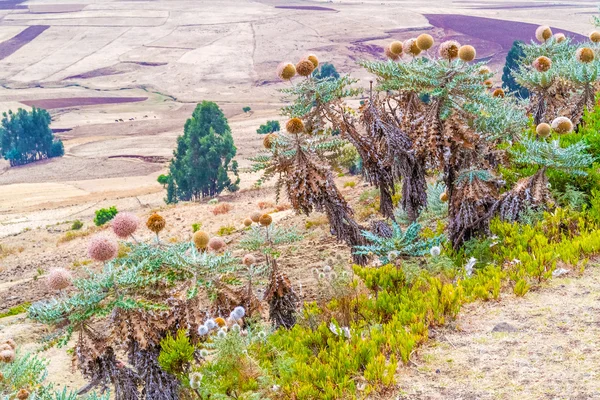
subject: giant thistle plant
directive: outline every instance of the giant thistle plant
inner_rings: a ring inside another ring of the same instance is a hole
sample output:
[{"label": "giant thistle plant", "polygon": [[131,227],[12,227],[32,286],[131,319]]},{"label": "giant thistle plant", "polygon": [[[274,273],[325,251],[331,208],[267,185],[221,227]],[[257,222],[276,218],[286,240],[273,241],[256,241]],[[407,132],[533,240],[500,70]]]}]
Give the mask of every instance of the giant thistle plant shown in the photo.
[{"label": "giant thistle plant", "polygon": [[[519,84],[529,90],[532,95],[528,110],[533,116],[535,124],[550,122],[557,117],[565,116],[571,119],[577,126],[580,122],[585,109],[593,110],[595,93],[600,87],[600,61],[599,54],[600,48],[596,43],[576,44],[570,39],[563,36],[551,35],[550,28],[541,26],[537,31],[538,41],[522,45],[524,56],[519,62],[519,68],[512,73]],[[597,39],[592,33],[590,37],[593,41]]]},{"label": "giant thistle plant", "polygon": [[[170,246],[133,245],[128,255],[105,264],[104,269],[99,272],[89,271],[89,277],[74,281],[75,290],[73,295],[60,297],[32,305],[28,312],[31,319],[56,326],[56,330],[51,339],[54,343],[66,344],[73,335],[76,339],[75,353],[80,369],[90,384],[79,392],[84,394],[95,387],[102,389],[112,386],[115,398],[119,400],[152,399],[178,399],[179,384],[176,378],[160,368],[157,360],[160,349],[160,341],[169,333],[173,334],[179,329],[187,329],[195,341],[197,329],[208,315],[201,307],[201,296],[214,289],[214,282],[219,275],[231,272],[237,267],[237,263],[228,253],[217,255],[208,252],[198,253],[191,243],[183,243]],[[119,358],[124,354],[128,357],[126,362]]]}]

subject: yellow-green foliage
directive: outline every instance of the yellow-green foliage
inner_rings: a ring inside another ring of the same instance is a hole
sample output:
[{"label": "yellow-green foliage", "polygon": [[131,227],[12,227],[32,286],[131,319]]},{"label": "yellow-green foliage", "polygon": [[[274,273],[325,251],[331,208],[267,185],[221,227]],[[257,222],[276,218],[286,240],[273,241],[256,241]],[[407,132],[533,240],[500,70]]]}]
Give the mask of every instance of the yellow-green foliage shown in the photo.
[{"label": "yellow-green foliage", "polygon": [[322,215],[318,216],[315,216],[307,219],[305,223],[305,228],[308,229],[325,225],[327,225],[329,222],[326,216]]},{"label": "yellow-green foliage", "polygon": [[182,373],[186,370],[188,365],[194,360],[194,353],[196,349],[190,342],[185,330],[182,329],[177,332],[177,336],[174,338],[169,334],[160,342],[161,350],[158,359],[158,361],[162,369],[169,373],[177,375]]},{"label": "yellow-green foliage", "polygon": [[236,231],[235,226],[231,225],[226,225],[228,226],[221,226],[217,232],[218,235],[221,236],[226,236],[230,235]]},{"label": "yellow-green foliage", "polygon": [[356,185],[356,181],[348,181],[344,183],[344,187],[347,188],[354,188]]},{"label": "yellow-green foliage", "polygon": [[20,314],[27,312],[27,310],[31,304],[27,302],[22,304],[15,306],[11,308],[7,311],[3,313],[0,313],[0,318],[3,318]]}]

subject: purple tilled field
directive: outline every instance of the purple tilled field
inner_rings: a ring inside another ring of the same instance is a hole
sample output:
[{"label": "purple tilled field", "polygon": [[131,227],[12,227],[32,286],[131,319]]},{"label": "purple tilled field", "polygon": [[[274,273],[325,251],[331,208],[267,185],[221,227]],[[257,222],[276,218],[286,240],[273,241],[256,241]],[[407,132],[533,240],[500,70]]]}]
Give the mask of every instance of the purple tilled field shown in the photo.
[{"label": "purple tilled field", "polygon": [[51,26],[44,25],[35,25],[27,28],[12,38],[0,43],[0,61],[14,53],[22,47],[30,42]]},{"label": "purple tilled field", "polygon": [[24,104],[28,106],[46,109],[52,109],[94,105],[109,104],[127,103],[144,101],[148,99],[147,97],[75,97],[71,98],[41,99],[20,101]]},{"label": "purple tilled field", "polygon": [[[519,40],[527,42],[535,38],[535,31],[538,25],[527,23],[480,17],[450,14],[424,14],[431,25],[486,41],[494,42],[500,45],[504,51],[508,51],[515,40]],[[579,42],[588,39],[582,35],[576,33],[555,28],[552,29],[554,33],[563,33]]]},{"label": "purple tilled field", "polygon": [[29,7],[25,5],[21,5],[21,3],[25,2],[27,0],[0,0],[0,10],[24,9],[26,9]]}]

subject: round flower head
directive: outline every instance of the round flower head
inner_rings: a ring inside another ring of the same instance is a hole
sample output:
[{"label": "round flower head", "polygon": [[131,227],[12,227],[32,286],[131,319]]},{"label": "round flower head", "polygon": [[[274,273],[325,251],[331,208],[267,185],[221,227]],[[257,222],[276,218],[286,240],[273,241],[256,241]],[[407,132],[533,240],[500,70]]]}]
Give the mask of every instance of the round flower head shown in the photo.
[{"label": "round flower head", "polygon": [[280,79],[285,80],[291,80],[296,74],[296,67],[290,62],[283,62],[278,65],[277,70],[277,75]]},{"label": "round flower head", "polygon": [[420,50],[425,51],[429,49],[433,46],[434,42],[434,40],[432,36],[428,34],[422,34],[417,37],[416,42],[416,43]]},{"label": "round flower head", "polygon": [[587,47],[581,47],[583,48],[579,48],[576,52],[576,56],[577,60],[583,63],[589,63],[593,61],[595,57],[594,51],[591,48]]},{"label": "round flower head", "polygon": [[219,329],[218,333],[217,331],[217,337],[221,338],[225,338],[226,336],[226,331],[222,329]]},{"label": "round flower head", "polygon": [[594,31],[590,33],[589,38],[593,43],[600,43],[600,32],[596,31]]},{"label": "round flower head", "polygon": [[112,259],[116,257],[118,252],[118,244],[116,240],[112,238],[102,235],[97,235],[90,240],[88,248],[88,254],[90,258],[96,261],[105,262]]},{"label": "round flower head", "polygon": [[535,34],[536,38],[540,43],[544,43],[545,42],[553,36],[553,35],[552,31],[550,27],[545,25],[543,26],[539,26],[536,30]]},{"label": "round flower head", "polygon": [[243,264],[247,266],[250,266],[255,264],[256,262],[256,258],[251,254],[246,254],[243,258]]},{"label": "round flower head", "polygon": [[199,389],[202,381],[203,375],[198,372],[194,372],[189,375],[190,387],[195,390]]},{"label": "round flower head", "polygon": [[236,323],[231,326],[231,331],[234,332],[240,332],[241,330],[241,328],[239,324]]},{"label": "round flower head", "polygon": [[226,326],[226,320],[221,317],[219,317],[214,320],[217,325],[218,326],[222,328],[222,327]]},{"label": "round flower head", "polygon": [[24,389],[20,389],[17,394],[17,396],[16,396],[18,400],[25,400],[29,398],[30,394],[30,393],[28,390]]},{"label": "round flower head", "polygon": [[464,45],[459,48],[459,50],[458,55],[461,60],[467,62],[473,61],[475,59],[476,55],[476,51],[474,47],[470,45]]},{"label": "round flower head", "polygon": [[323,267],[323,271],[327,273],[330,272],[331,272],[332,268],[328,265],[327,265]]},{"label": "round flower head", "polygon": [[286,124],[286,129],[289,133],[296,134],[302,133],[304,130],[304,125],[303,121],[299,118],[291,118]]},{"label": "round flower head", "polygon": [[398,54],[397,54],[392,51],[390,46],[386,46],[384,50],[384,52],[387,58],[393,61],[397,61],[400,58]]},{"label": "round flower head", "polygon": [[557,117],[557,118],[553,120],[551,126],[553,130],[560,134],[565,134],[571,132],[573,129],[573,124],[569,118],[565,117]]},{"label": "round flower head", "polygon": [[430,253],[432,257],[436,257],[440,255],[441,254],[441,250],[439,246],[434,246],[430,249]]},{"label": "round flower head", "polygon": [[272,221],[272,217],[268,214],[264,214],[260,217],[259,222],[260,224],[265,227],[271,225]]},{"label": "round flower head", "polygon": [[494,90],[492,95],[494,96],[492,97],[498,97],[502,98],[505,97],[505,93],[503,89],[499,88],[498,88]]},{"label": "round flower head", "polygon": [[562,33],[556,33],[555,35],[554,33],[554,38],[556,42],[556,43],[560,43],[566,40],[566,36]]},{"label": "round flower head", "polygon": [[262,213],[257,211],[255,212],[253,212],[250,217],[253,222],[258,223],[259,223],[260,219],[262,215]]},{"label": "round flower head", "polygon": [[209,328],[205,325],[200,325],[198,329],[198,334],[201,336],[207,335],[209,331]]},{"label": "round flower head", "polygon": [[303,59],[296,64],[296,72],[300,75],[306,77],[310,76],[314,70],[315,69],[315,65],[309,60],[305,59]]},{"label": "round flower head", "polygon": [[245,315],[245,311],[244,307],[240,306],[236,306],[238,307],[235,307],[230,316],[234,319],[238,320],[244,317]]},{"label": "round flower head", "polygon": [[10,339],[7,339],[2,343],[8,345],[12,350],[16,350],[17,345],[15,341],[14,340],[9,338]]},{"label": "round flower head", "polygon": [[267,335],[266,334],[264,331],[261,331],[258,333],[258,337],[261,339],[265,339]]},{"label": "round flower head", "polygon": [[489,74],[491,73],[491,71],[488,66],[484,66],[480,67],[478,72],[482,75]]},{"label": "round flower head", "polygon": [[226,245],[223,239],[218,237],[214,237],[209,240],[208,244],[208,248],[213,251],[218,252],[222,251]]},{"label": "round flower head", "polygon": [[413,56],[418,56],[421,52],[421,50],[417,44],[417,39],[412,38],[407,40],[403,43],[403,50],[405,54]]},{"label": "round flower head", "polygon": [[440,201],[445,202],[449,201],[448,200],[448,195],[446,191],[444,191],[440,196]]},{"label": "round flower head", "polygon": [[491,88],[493,85],[494,84],[492,80],[488,79],[483,82],[486,87]]},{"label": "round flower head", "polygon": [[200,351],[200,355],[203,359],[204,358],[208,357],[209,353],[208,350],[204,349],[201,349]]},{"label": "round flower head", "polygon": [[148,229],[156,234],[157,234],[162,231],[165,227],[166,226],[166,222],[164,218],[158,214],[154,212],[148,219],[146,225]]},{"label": "round flower head", "polygon": [[62,290],[66,288],[71,285],[72,280],[72,276],[70,272],[64,268],[56,268],[51,270],[47,278],[47,284],[48,288],[54,291]]},{"label": "round flower head", "polygon": [[275,143],[278,137],[278,135],[274,133],[270,133],[265,136],[263,140],[263,145],[265,148],[266,149],[271,149]]},{"label": "round flower head", "polygon": [[252,219],[248,218],[247,218],[245,219],[244,219],[243,223],[245,227],[247,227],[251,226],[253,222]]},{"label": "round flower head", "polygon": [[551,131],[551,127],[549,124],[545,123],[539,123],[536,128],[536,132],[539,136],[544,137],[546,137],[550,135]]},{"label": "round flower head", "polygon": [[541,57],[536,58],[533,63],[532,66],[539,72],[545,72],[549,70],[552,66],[552,62],[549,58],[544,56],[539,56]]},{"label": "round flower head", "polygon": [[193,236],[193,240],[195,247],[199,250],[205,250],[207,247],[210,239],[208,234],[206,232],[202,231],[196,231]]},{"label": "round flower head", "polygon": [[390,43],[388,47],[391,52],[392,53],[398,56],[399,56],[402,54],[403,50],[403,43],[400,41],[394,41]]},{"label": "round flower head", "polygon": [[305,56],[305,59],[309,60],[314,66],[314,68],[317,68],[319,64],[319,61],[316,55],[312,54],[307,54],[309,55]]},{"label": "round flower head", "polygon": [[217,324],[214,319],[208,319],[205,323],[204,325],[210,330],[212,330],[216,328],[217,326]]},{"label": "round flower head", "polygon": [[322,272],[318,274],[318,279],[321,280],[325,278],[325,274]]},{"label": "round flower head", "polygon": [[15,360],[15,354],[14,350],[4,350],[0,352],[0,362],[9,363]]},{"label": "round flower head", "polygon": [[131,236],[137,229],[140,223],[139,218],[135,214],[127,212],[119,212],[112,221],[111,224],[112,229],[116,236],[120,238],[127,238]]},{"label": "round flower head", "polygon": [[442,43],[439,47],[438,52],[440,57],[447,60],[452,60],[458,57],[460,45],[457,41],[451,40],[450,41],[446,41]]}]

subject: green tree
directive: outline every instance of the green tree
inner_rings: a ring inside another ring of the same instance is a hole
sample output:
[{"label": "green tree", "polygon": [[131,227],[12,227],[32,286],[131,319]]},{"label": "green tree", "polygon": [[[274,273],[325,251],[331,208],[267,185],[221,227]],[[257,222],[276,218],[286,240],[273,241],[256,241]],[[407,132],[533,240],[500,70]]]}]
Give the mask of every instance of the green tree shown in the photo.
[{"label": "green tree", "polygon": [[273,120],[268,120],[266,123],[261,125],[257,131],[258,134],[266,134],[275,132],[280,131],[281,127],[279,121]]},{"label": "green tree", "polygon": [[245,107],[243,107],[243,112],[246,113],[250,112],[251,111],[251,107],[247,106]]},{"label": "green tree", "polygon": [[164,186],[162,187],[166,187],[166,184],[167,186],[169,180],[169,176],[164,174],[162,174],[158,176],[157,181],[160,184]]},{"label": "green tree", "polygon": [[515,93],[517,96],[525,99],[529,97],[529,91],[525,88],[517,83],[513,75],[513,71],[517,70],[519,65],[519,60],[525,56],[522,46],[523,42],[516,40],[507,55],[502,78],[503,86],[506,91]]},{"label": "green tree", "polygon": [[21,165],[52,157],[62,156],[64,153],[64,148],[62,142],[54,137],[53,133],[49,127],[51,120],[49,113],[43,109],[33,108],[31,112],[19,108],[15,114],[11,111],[4,113],[0,127],[0,155],[4,158],[9,161],[11,166]]},{"label": "green tree", "polygon": [[115,206],[112,206],[108,208],[103,208],[95,211],[95,215],[94,222],[96,226],[101,226],[105,224],[111,220],[117,215],[118,211]]},{"label": "green tree", "polygon": [[332,77],[330,78],[339,79],[340,76],[336,69],[334,65],[330,63],[323,63],[320,67],[313,72],[314,77],[318,79],[327,78]]},{"label": "green tree", "polygon": [[[226,189],[233,191],[237,190],[239,179],[236,162],[231,162],[236,153],[236,149],[227,120],[215,102],[204,101],[196,107],[191,118],[187,120],[184,129],[184,134],[177,139],[177,147],[170,165],[170,179],[167,184],[167,202],[196,200],[206,196],[214,196]],[[228,172],[232,172],[237,178],[236,182],[231,181]]]}]

